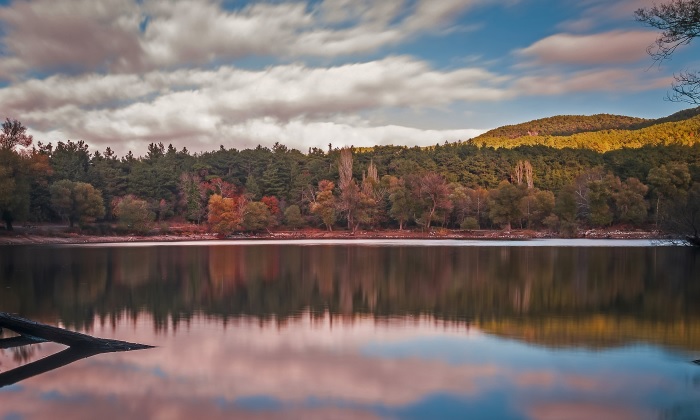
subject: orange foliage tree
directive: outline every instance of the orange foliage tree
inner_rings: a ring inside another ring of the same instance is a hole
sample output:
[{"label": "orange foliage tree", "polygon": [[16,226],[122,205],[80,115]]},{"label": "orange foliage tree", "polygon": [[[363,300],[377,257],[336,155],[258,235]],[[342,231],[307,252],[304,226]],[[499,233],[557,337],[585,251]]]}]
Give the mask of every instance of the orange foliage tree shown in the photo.
[{"label": "orange foliage tree", "polygon": [[229,234],[239,229],[242,222],[247,202],[245,198],[241,196],[229,198],[225,198],[218,194],[214,194],[209,198],[208,207],[208,222],[212,231],[221,234]]}]

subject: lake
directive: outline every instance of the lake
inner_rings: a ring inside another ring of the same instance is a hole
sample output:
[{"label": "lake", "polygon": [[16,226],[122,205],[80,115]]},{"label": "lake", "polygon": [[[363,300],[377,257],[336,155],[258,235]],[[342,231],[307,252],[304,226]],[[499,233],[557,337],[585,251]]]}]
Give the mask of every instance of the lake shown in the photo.
[{"label": "lake", "polygon": [[[642,241],[578,240],[503,241],[267,241],[65,246],[0,246],[0,311],[97,336],[154,345],[153,349],[95,355],[0,388],[0,419],[190,418],[417,419],[700,419],[700,365],[692,362],[700,358],[700,251]],[[57,343],[42,343],[0,350],[0,376],[66,349]]]}]

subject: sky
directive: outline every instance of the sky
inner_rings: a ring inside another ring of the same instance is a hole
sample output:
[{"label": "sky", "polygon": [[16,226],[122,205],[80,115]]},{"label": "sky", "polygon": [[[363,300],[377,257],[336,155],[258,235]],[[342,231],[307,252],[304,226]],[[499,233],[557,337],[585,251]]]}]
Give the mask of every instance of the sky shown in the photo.
[{"label": "sky", "polygon": [[148,143],[158,142],[195,152],[282,144],[305,152],[310,148],[385,145],[428,145],[471,138],[491,128],[556,115],[586,115],[605,113],[658,119],[689,106],[664,100],[674,72],[700,67],[691,45],[680,49],[671,61],[655,64],[646,52],[658,33],[634,21],[634,10],[654,4],[652,0],[204,0],[0,0],[0,118],[19,119],[37,142],[86,141],[94,152],[109,147],[121,156],[131,151],[138,156],[145,154]]}]

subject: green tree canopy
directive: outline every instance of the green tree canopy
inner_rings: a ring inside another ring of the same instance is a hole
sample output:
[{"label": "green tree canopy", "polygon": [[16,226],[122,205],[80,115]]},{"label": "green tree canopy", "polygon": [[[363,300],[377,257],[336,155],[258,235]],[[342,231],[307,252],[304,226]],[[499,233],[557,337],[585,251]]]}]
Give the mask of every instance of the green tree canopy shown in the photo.
[{"label": "green tree canopy", "polygon": [[51,201],[55,211],[64,218],[68,220],[71,228],[75,223],[84,224],[92,222],[104,216],[105,210],[102,196],[100,191],[95,189],[91,184],[66,180],[60,180],[50,186]]}]

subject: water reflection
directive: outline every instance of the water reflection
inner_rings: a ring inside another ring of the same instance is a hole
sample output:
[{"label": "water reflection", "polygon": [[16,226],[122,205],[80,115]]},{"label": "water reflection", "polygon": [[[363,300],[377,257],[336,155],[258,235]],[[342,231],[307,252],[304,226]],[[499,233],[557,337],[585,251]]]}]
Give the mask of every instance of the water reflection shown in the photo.
[{"label": "water reflection", "polygon": [[[489,335],[459,322],[437,321],[431,317],[377,321],[374,317],[358,316],[352,319],[306,314],[280,322],[244,316],[229,320],[225,326],[223,321],[198,315],[190,319],[187,328],[158,334],[158,348],[141,353],[101,355],[24,382],[21,388],[0,393],[0,413],[41,418],[71,418],[122,417],[213,418],[260,415],[272,418],[474,418],[551,419],[557,418],[638,419],[650,418],[684,407],[687,411],[700,394],[687,380],[688,365],[663,356],[655,348],[640,346],[594,352],[578,350],[555,351]],[[119,317],[114,326],[97,323],[89,326],[96,334],[131,340],[153,340],[152,319],[143,314],[135,324],[129,316]]]},{"label": "water reflection", "polygon": [[[93,418],[97,417],[172,418],[413,418],[598,419],[691,418],[700,417],[700,369],[690,361],[700,357],[700,259],[695,249],[668,247],[565,248],[551,247],[493,247],[310,246],[265,244],[240,246],[110,247],[16,247],[0,248],[0,310],[110,338],[159,346],[147,352],[98,355],[0,390],[0,418]],[[54,346],[41,344],[20,362],[27,364],[58,351]],[[9,349],[0,351],[0,371],[11,365]]]},{"label": "water reflection", "polygon": [[479,326],[491,332],[550,345],[609,346],[639,339],[694,350],[700,349],[700,285],[696,278],[700,268],[697,250],[673,247],[600,248],[468,247],[390,247],[261,245],[257,246],[207,246],[90,248],[8,247],[0,253],[1,280],[0,309],[43,321],[62,320],[66,325],[81,328],[92,324],[95,319],[111,319],[124,312],[134,315],[143,311],[152,315],[157,328],[165,328],[171,320],[174,328],[199,313],[226,319],[243,315],[283,319],[306,311],[351,316],[370,314],[377,317],[428,314],[442,320],[458,320]]}]

